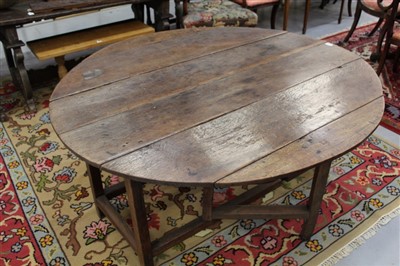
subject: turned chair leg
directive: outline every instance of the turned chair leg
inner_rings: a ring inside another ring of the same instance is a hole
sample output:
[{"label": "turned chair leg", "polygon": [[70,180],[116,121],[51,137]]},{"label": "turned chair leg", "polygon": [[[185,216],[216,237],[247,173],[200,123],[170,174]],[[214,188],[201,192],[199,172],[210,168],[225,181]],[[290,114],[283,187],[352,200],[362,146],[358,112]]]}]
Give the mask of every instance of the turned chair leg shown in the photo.
[{"label": "turned chair leg", "polygon": [[362,11],[360,6],[359,5],[361,4],[357,4],[356,10],[353,23],[351,27],[351,28],[346,36],[343,41],[344,42],[348,42],[348,41],[354,32],[359,21],[361,14]]},{"label": "turned chair leg", "polygon": [[311,4],[311,0],[307,0],[306,3],[304,18],[303,22],[303,26],[302,33],[304,34],[306,33],[308,20]]},{"label": "turned chair leg", "polygon": [[398,47],[396,51],[395,57],[394,60],[393,68],[393,72],[396,72],[399,64],[400,56],[400,47]]},{"label": "turned chair leg", "polygon": [[377,31],[383,22],[385,20],[382,18],[380,18],[373,29],[371,31],[368,35],[370,37]]},{"label": "turned chair leg", "polygon": [[270,20],[271,25],[271,29],[275,29],[276,22],[276,18],[279,7],[279,5],[273,5],[271,15],[271,22]]},{"label": "turned chair leg", "polygon": [[341,3],[339,16],[338,20],[338,24],[340,24],[342,20],[342,17],[344,5],[345,0],[342,0]]},{"label": "turned chair leg", "polygon": [[348,0],[348,14],[351,18],[352,14],[352,0]]},{"label": "turned chair leg", "polygon": [[[388,26],[386,23],[382,28],[380,32],[375,50],[370,56],[370,60],[373,62],[379,61],[382,53],[382,45],[386,36],[387,41]],[[377,73],[379,72],[380,74],[380,71],[377,71]],[[375,27],[374,30],[376,27],[375,25]],[[380,68],[379,66],[378,69]],[[386,55],[385,56],[386,58]]]},{"label": "turned chair leg", "polygon": [[[340,24],[342,20],[344,6],[345,0],[342,0],[341,3],[339,16],[338,20],[338,24]],[[348,0],[348,6],[347,4],[348,12],[348,16],[351,17],[352,15],[351,4],[352,6],[352,0]],[[335,0],[334,4],[336,2]]]},{"label": "turned chair leg", "polygon": [[283,25],[283,30],[285,30],[286,32],[288,25],[288,19],[290,4],[290,0],[285,0],[284,6],[284,10]]}]

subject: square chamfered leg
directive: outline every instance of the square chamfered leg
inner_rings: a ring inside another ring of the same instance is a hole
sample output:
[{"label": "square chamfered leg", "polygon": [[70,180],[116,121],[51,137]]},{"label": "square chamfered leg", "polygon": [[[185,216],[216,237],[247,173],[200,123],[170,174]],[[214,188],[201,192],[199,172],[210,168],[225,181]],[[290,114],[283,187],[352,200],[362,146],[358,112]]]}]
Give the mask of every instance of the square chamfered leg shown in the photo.
[{"label": "square chamfered leg", "polygon": [[[151,244],[149,234],[147,227],[147,222],[142,189],[143,185],[142,183],[134,182],[127,179],[125,181],[106,189],[103,186],[101,178],[101,170],[98,168],[91,165],[87,164],[88,171],[97,212],[100,218],[107,217],[111,222],[119,231],[133,249],[136,251],[140,261],[140,265],[149,266],[153,266]],[[112,205],[109,200],[115,196],[119,195],[126,191],[128,198],[128,202],[132,217],[133,229],[131,227]]]},{"label": "square chamfered leg", "polygon": [[212,216],[213,202],[214,186],[208,186],[203,188],[203,195],[201,203],[202,203],[202,211],[203,209],[202,215],[202,219],[205,221],[211,221],[213,220]]},{"label": "square chamfered leg", "polygon": [[[94,199],[94,202],[96,202],[96,199],[101,198],[99,197],[105,196],[105,190],[104,190],[101,178],[101,173],[100,169],[91,165],[87,163],[87,169],[89,176],[91,186]],[[105,216],[104,214],[99,208],[96,203],[96,210],[100,218],[104,218]]]},{"label": "square chamfered leg", "polygon": [[[153,266],[151,243],[147,223],[143,194],[143,183],[131,181],[130,179],[125,179],[125,182],[113,186],[113,188],[104,189],[101,178],[101,170],[98,168],[91,165],[87,164],[87,168],[89,176],[97,212],[100,218],[107,217],[116,228],[120,231],[121,235],[125,238],[132,248],[136,251],[141,265],[148,266]],[[128,202],[131,214],[133,229],[130,226],[126,221],[114,208],[108,200],[114,196],[119,195],[126,190],[128,197]]]},{"label": "square chamfered leg", "polygon": [[125,185],[132,222],[133,232],[133,241],[130,242],[135,242],[135,249],[140,261],[140,265],[147,266],[153,266],[153,253],[152,244],[147,223],[147,217],[144,199],[143,189],[144,185],[143,183],[134,181],[126,177],[125,181]]},{"label": "square chamfered leg", "polygon": [[330,167],[332,160],[330,160],[322,163],[315,167],[314,175],[312,182],[312,186],[307,206],[309,214],[307,219],[305,220],[301,234],[301,238],[304,240],[309,240],[314,230],[318,216],[318,212],[321,206],[323,195],[325,194],[326,186],[329,174]]}]

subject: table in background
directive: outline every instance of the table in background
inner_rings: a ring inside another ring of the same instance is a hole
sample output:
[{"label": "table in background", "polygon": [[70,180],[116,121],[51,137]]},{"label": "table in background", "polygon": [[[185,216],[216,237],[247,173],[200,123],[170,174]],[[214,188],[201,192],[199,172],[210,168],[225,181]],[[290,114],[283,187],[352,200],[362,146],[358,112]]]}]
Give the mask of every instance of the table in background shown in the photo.
[{"label": "table in background", "polygon": [[[384,102],[380,81],[372,68],[360,57],[334,45],[287,32],[261,29],[227,27],[168,31],[147,35],[108,46],[85,60],[69,72],[56,87],[50,99],[50,117],[55,130],[66,146],[87,163],[94,198],[98,209],[109,218],[138,254],[141,265],[153,265],[153,256],[220,219],[275,218],[301,218],[305,220],[301,234],[305,240],[312,235],[327,181],[331,161],[361,143],[377,127],[383,114]],[[167,233],[160,239],[151,241],[149,233],[143,225],[147,223],[142,189],[145,183],[203,187],[203,212],[201,217],[180,228]],[[265,206],[243,205],[278,185],[280,180],[286,180],[315,167],[309,204],[300,206]],[[259,184],[254,189],[217,208],[212,207],[214,187]],[[108,200],[126,190],[133,223],[133,231],[112,207]],[[100,173],[103,169],[126,180],[118,186],[103,190]]]},{"label": "table in background", "polygon": [[[8,66],[13,79],[14,84],[21,90],[31,110],[35,108],[32,97],[32,89],[24,63],[24,56],[21,47],[25,45],[18,36],[17,29],[22,26],[31,22],[57,18],[69,15],[77,14],[85,12],[98,10],[119,5],[131,4],[132,8],[135,13],[135,18],[143,20],[143,10],[142,6],[144,3],[152,7],[155,11],[155,26],[158,31],[169,29],[169,0],[113,0],[95,1],[96,4],[77,8],[65,9],[60,9],[48,12],[27,14],[31,4],[40,3],[44,1],[34,0],[32,1],[19,1],[14,5],[7,9],[0,10],[0,40],[3,45]],[[63,1],[66,3],[69,1]]]}]

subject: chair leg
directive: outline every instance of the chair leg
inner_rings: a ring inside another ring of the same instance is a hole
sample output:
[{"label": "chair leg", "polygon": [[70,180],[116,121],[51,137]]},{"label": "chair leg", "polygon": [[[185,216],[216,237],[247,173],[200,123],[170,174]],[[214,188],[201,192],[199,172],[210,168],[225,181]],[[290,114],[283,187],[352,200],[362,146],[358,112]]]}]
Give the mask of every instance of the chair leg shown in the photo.
[{"label": "chair leg", "polygon": [[[385,38],[386,33],[388,32],[388,25],[384,25],[381,29],[381,31],[378,38],[377,43],[377,49],[376,47],[378,54],[381,51],[382,45]],[[386,39],[387,41],[387,36]]]},{"label": "chair leg", "polygon": [[342,17],[344,5],[345,0],[342,0],[341,3],[339,16],[338,20],[338,24],[340,24],[342,20]]},{"label": "chair leg", "polygon": [[306,0],[305,15],[304,13],[303,28],[302,33],[305,34],[307,29],[307,25],[310,9],[311,4],[311,0]]},{"label": "chair leg", "polygon": [[383,23],[384,19],[382,18],[380,18],[373,29],[368,35],[370,37],[377,31],[382,23]]},{"label": "chair leg", "polygon": [[[376,72],[378,76],[379,75],[380,75],[383,69],[386,58],[391,44],[391,40],[392,34],[386,34],[386,39],[384,47],[382,52],[380,53],[379,58],[379,64]],[[380,52],[379,50],[378,52]]]},{"label": "chair leg", "polygon": [[181,1],[175,1],[175,7],[176,23],[176,28],[179,29],[184,28],[182,21],[183,21],[183,8],[181,3],[179,2]]},{"label": "chair leg", "polygon": [[279,8],[279,4],[275,4],[277,5],[273,5],[271,13],[271,29],[275,29],[276,21],[276,16]]},{"label": "chair leg", "polygon": [[283,26],[283,30],[285,30],[286,32],[288,25],[288,19],[290,3],[290,0],[283,0],[285,1],[284,4],[284,11]]},{"label": "chair leg", "polygon": [[348,42],[348,41],[354,32],[359,21],[361,14],[362,10],[361,9],[359,1],[356,8],[356,10],[353,23],[351,27],[351,28],[346,36],[343,41],[344,42]]},{"label": "chair leg", "polygon": [[348,0],[348,14],[351,18],[352,14],[352,0]]},{"label": "chair leg", "polygon": [[[322,0],[319,8],[321,9],[325,9],[324,8],[329,2],[329,0]],[[335,0],[333,3],[334,3],[337,1]]]},{"label": "chair leg", "polygon": [[394,60],[393,68],[393,72],[396,72],[399,64],[400,54],[400,46],[399,46],[396,51],[395,57]]},{"label": "chair leg", "polygon": [[146,24],[149,25],[154,25],[151,19],[151,11],[149,6],[147,5],[145,5],[145,9],[147,18]]},{"label": "chair leg", "polygon": [[[388,30],[388,26],[386,23],[381,29],[377,42],[376,48],[374,52],[372,52],[370,56],[370,60],[373,62],[375,62],[379,59],[381,55],[382,45]],[[377,25],[381,24],[378,21]],[[375,28],[372,30],[374,31],[376,27],[375,25]]]}]

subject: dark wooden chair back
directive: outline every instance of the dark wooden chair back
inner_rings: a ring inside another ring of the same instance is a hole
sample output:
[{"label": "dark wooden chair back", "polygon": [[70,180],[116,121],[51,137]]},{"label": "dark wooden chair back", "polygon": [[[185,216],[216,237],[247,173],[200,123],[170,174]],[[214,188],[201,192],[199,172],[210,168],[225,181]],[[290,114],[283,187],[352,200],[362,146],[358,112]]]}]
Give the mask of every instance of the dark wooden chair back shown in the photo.
[{"label": "dark wooden chair back", "polygon": [[392,0],[358,0],[354,17],[353,23],[347,35],[343,41],[347,43],[354,32],[357,26],[362,12],[364,12],[370,15],[377,17],[378,21],[376,25],[373,29],[369,34],[370,37],[377,31],[384,21],[387,12],[391,5]]},{"label": "dark wooden chair back", "polygon": [[380,4],[379,6],[386,15],[385,18],[385,23],[382,30],[381,34],[385,44],[381,52],[379,49],[379,64],[377,70],[378,76],[382,72],[385,62],[388,56],[391,45],[396,45],[397,49],[395,59],[393,66],[393,70],[395,71],[397,67],[398,62],[400,53],[400,32],[395,33],[394,30],[396,26],[400,21],[399,2],[400,0],[393,0],[391,4],[387,6]]}]

